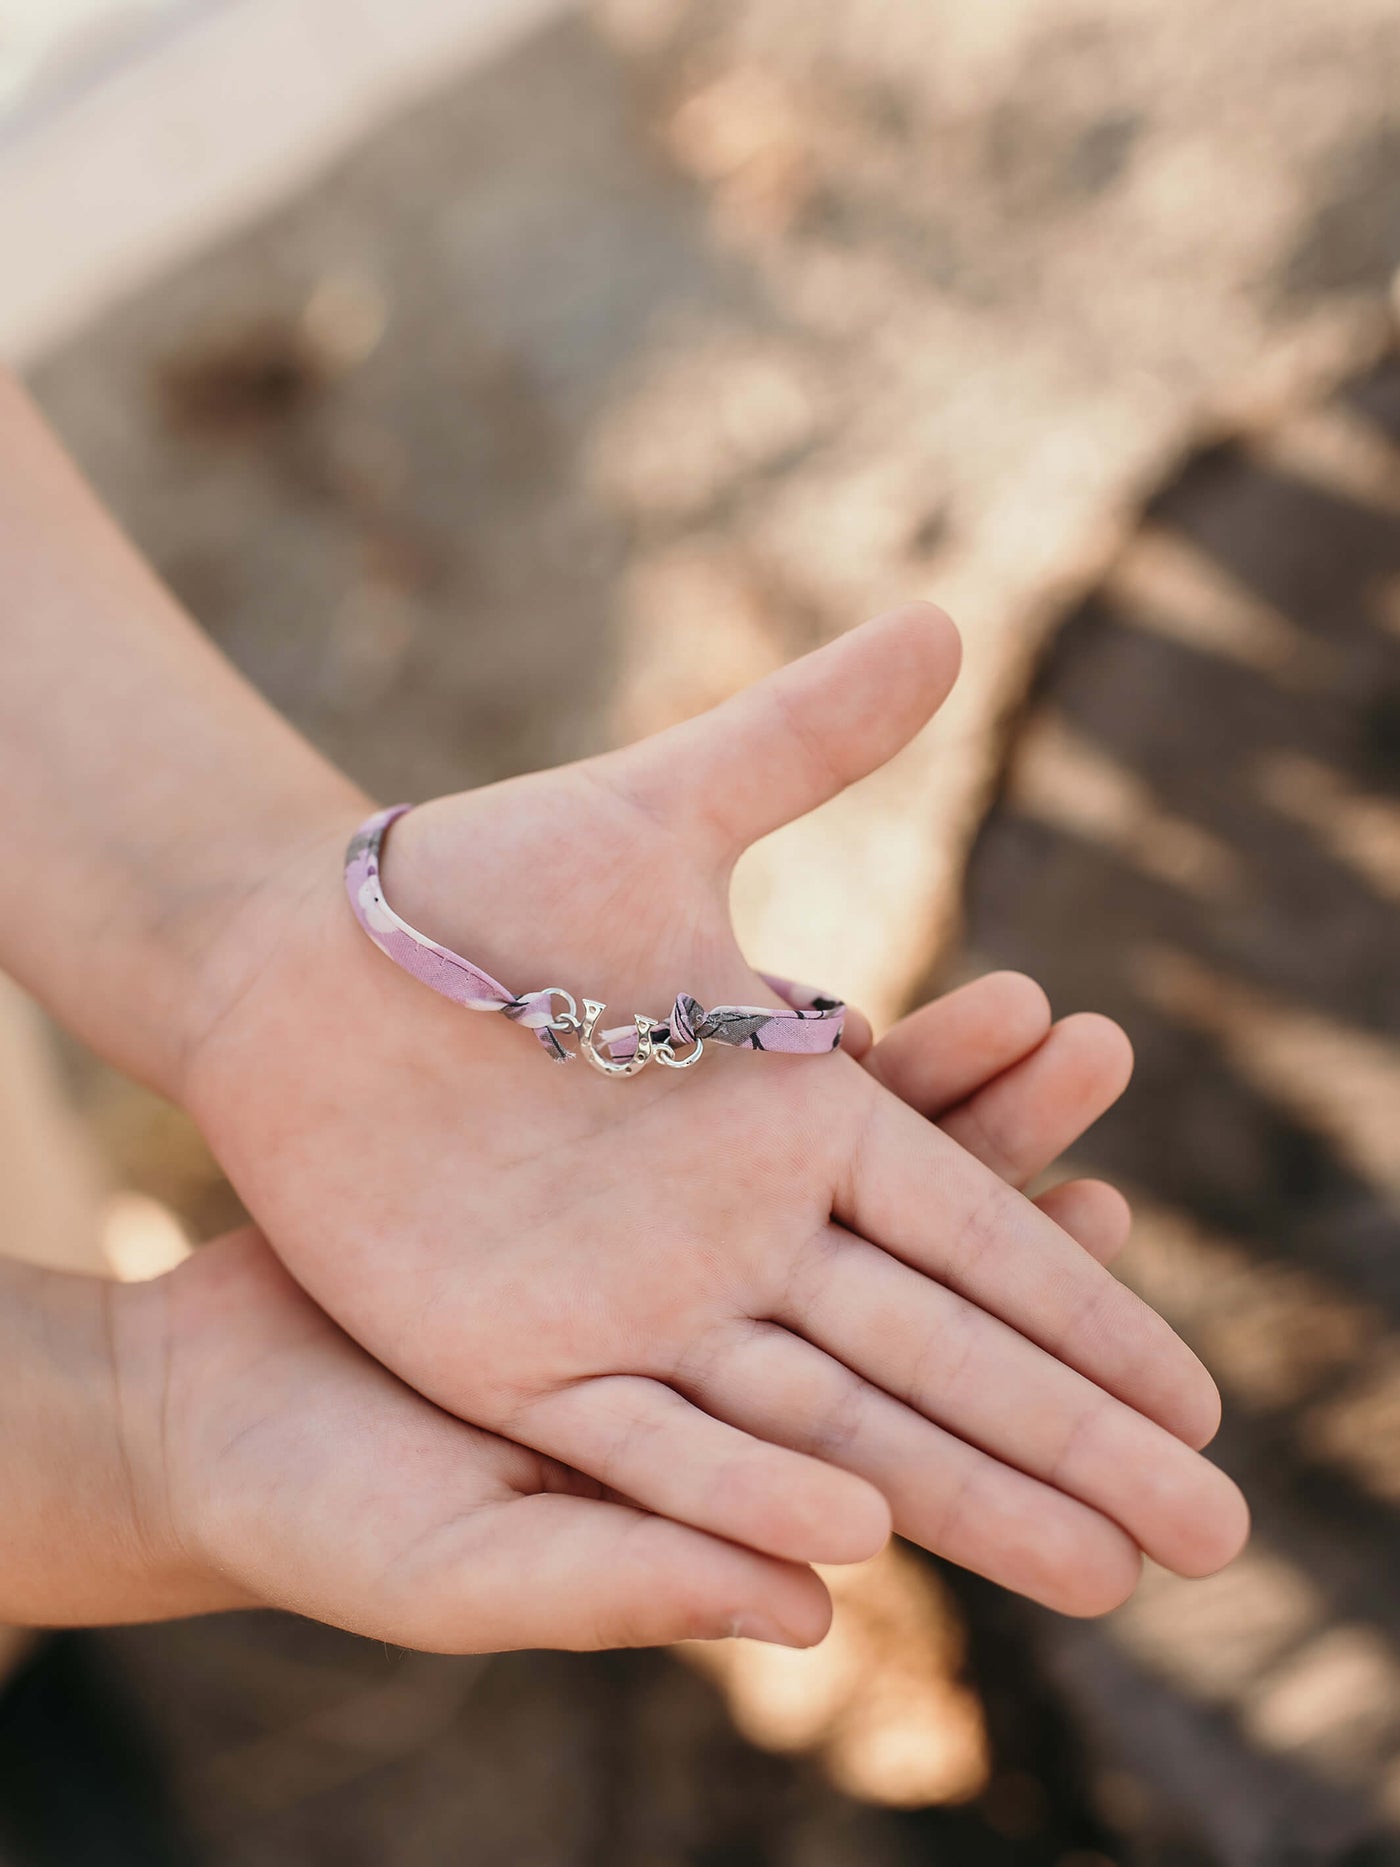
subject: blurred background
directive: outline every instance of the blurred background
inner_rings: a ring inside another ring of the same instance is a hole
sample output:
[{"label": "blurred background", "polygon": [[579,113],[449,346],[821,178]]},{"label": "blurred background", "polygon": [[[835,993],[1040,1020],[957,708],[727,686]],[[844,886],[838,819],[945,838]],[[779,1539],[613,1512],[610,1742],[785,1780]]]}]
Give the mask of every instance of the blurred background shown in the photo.
[{"label": "blurred background", "polygon": [[[194,614],[274,702],[378,795],[423,796],[579,754],[685,715],[897,598],[929,595],[955,612],[968,645],[965,680],[935,729],[861,792],[759,850],[740,878],[739,916],[754,959],[826,983],[885,1018],[968,974],[1009,963],[1043,979],[1059,1012],[1098,1007],[1126,1024],[1140,1059],[1136,1086],[1073,1163],[1120,1180],[1138,1211],[1124,1272],[1206,1356],[1227,1399],[1218,1455],[1249,1493],[1258,1529],[1244,1558],[1204,1584],[1151,1574],[1129,1607],[1093,1626],[1066,1622],[905,1551],[837,1576],[838,1625],[821,1650],[425,1659],[271,1615],[15,1642],[0,1702],[1,1867],[892,1867],[939,1862],[1102,1867],[1400,1862],[1400,380],[1393,278],[1400,263],[1400,8],[1391,0],[0,0],[0,341],[101,490]],[[16,1232],[38,1256],[148,1276],[239,1217],[236,1203],[189,1125],[5,1000],[0,1157]]]}]

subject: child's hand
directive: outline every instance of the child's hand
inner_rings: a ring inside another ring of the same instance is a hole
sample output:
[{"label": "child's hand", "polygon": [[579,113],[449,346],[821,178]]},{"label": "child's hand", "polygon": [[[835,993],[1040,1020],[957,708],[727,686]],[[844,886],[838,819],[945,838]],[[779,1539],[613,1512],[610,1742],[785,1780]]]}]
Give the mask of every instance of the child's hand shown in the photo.
[{"label": "child's hand", "polygon": [[[1022,1187],[1048,1169],[1124,1092],[1132,1070],[1132,1050],[1120,1026],[1096,1014],[1077,1014],[1053,1025],[1045,992],[1024,974],[998,973],[981,977],[909,1014],[860,1057],[872,1074],[903,1101],[917,1109],[1013,1186]],[[1125,1198],[1105,1182],[1081,1179],[1054,1184],[1034,1203],[1101,1263],[1111,1262],[1127,1242],[1132,1218]]]},{"label": "child's hand", "polygon": [[[1218,1406],[1209,1378],[1166,1326],[1034,1207],[845,1056],[812,1059],[720,1053],[692,1073],[651,1071],[623,1084],[546,1062],[528,1036],[502,1019],[459,1012],[392,967],[356,928],[341,895],[338,848],[324,847],[289,885],[272,879],[215,959],[228,1002],[191,1057],[185,1092],[236,1184],[299,1282],[380,1360],[445,1408],[575,1468],[651,1510],[784,1559],[841,1561],[869,1554],[894,1522],[913,1539],[1070,1613],[1108,1608],[1132,1589],[1140,1547],[1183,1573],[1206,1573],[1237,1551],[1245,1510],[1232,1484],[1188,1449],[1212,1434]],[[408,919],[521,990],[556,983],[610,1002],[610,1018],[664,1010],[682,987],[709,1004],[770,999],[735,947],[726,904],[731,863],[746,843],[829,796],[897,751],[942,700],[956,668],[956,636],[937,612],[915,606],[862,629],[704,717],[619,754],[424,806],[391,832],[384,869],[387,895]]]}]

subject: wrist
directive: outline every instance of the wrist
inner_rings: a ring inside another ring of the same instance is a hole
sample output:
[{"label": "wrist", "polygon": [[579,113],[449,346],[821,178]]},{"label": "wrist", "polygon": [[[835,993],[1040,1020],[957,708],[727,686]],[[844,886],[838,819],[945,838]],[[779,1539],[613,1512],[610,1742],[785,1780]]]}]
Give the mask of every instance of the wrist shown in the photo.
[{"label": "wrist", "polygon": [[297,799],[290,808],[264,813],[246,826],[247,834],[218,877],[189,901],[178,928],[180,991],[171,1019],[173,1038],[154,1086],[176,1102],[188,1107],[200,1053],[233,1019],[236,1010],[290,944],[318,940],[317,922],[327,905],[338,910],[343,849],[353,831],[372,807],[362,792],[335,773],[324,786]]},{"label": "wrist", "polygon": [[128,1310],[140,1289],[4,1262],[0,1264],[0,1362],[7,1372],[0,1398],[0,1440],[5,1447],[0,1574],[0,1620],[29,1625],[84,1625],[155,1619],[225,1604],[219,1584],[190,1559],[171,1532],[163,1498],[151,1372],[137,1366]]}]

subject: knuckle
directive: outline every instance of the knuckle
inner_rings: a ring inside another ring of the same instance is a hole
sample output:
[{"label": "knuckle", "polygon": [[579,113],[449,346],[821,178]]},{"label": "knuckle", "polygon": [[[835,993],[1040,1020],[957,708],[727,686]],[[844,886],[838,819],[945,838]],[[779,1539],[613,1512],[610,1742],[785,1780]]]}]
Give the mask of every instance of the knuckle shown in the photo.
[{"label": "knuckle", "polygon": [[814,1413],[805,1432],[803,1450],[813,1456],[832,1463],[841,1463],[861,1436],[866,1418],[869,1390],[861,1377],[842,1369],[819,1410]]},{"label": "knuckle", "polygon": [[1086,1448],[1091,1449],[1107,1414],[1120,1405],[1105,1393],[1096,1391],[1074,1409],[1059,1444],[1047,1465],[1046,1480],[1055,1488],[1076,1489],[1076,1476],[1085,1459]]}]

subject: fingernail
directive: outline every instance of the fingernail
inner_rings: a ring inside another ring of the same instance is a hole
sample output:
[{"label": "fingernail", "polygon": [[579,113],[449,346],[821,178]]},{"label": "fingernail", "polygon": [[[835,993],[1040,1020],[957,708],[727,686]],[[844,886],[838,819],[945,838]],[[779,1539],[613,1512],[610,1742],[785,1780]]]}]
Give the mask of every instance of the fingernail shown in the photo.
[{"label": "fingernail", "polygon": [[774,1621],[761,1614],[743,1613],[733,1617],[730,1626],[731,1637],[751,1639],[792,1648],[803,1648],[809,1643],[787,1631]]}]

